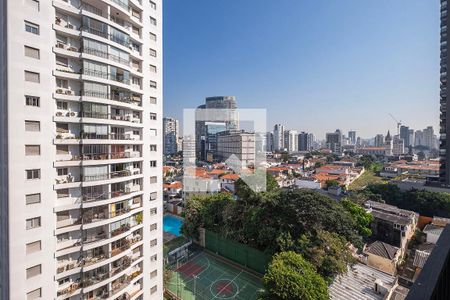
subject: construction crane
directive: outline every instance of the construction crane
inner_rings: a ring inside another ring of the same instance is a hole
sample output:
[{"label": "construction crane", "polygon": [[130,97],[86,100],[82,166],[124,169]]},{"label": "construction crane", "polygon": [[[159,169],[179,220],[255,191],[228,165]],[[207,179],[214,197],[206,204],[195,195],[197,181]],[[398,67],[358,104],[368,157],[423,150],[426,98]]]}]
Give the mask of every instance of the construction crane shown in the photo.
[{"label": "construction crane", "polygon": [[402,121],[400,120],[399,122],[390,112],[389,115],[396,123],[397,127],[397,135],[401,134],[400,133],[400,126],[402,125]]}]

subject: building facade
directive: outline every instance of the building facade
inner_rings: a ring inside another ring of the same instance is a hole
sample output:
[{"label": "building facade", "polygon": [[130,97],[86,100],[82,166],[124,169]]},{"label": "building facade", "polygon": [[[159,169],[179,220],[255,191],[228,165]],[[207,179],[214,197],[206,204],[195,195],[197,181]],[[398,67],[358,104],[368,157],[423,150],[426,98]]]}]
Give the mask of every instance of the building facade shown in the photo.
[{"label": "building facade", "polygon": [[239,130],[239,119],[236,111],[237,107],[236,98],[233,96],[215,96],[205,98],[205,103],[197,107],[198,114],[201,114],[203,109],[220,110],[227,110],[228,121],[222,121],[213,119],[213,115],[218,115],[214,113],[211,115],[211,119],[196,120],[196,129],[195,127],[196,135],[195,139],[196,141],[196,155],[198,160],[206,160],[208,153],[207,149],[209,144],[208,138],[212,135],[208,131],[208,129],[212,129],[216,131],[214,128],[206,126],[210,123],[213,123],[217,127],[221,123],[225,130]]},{"label": "building facade", "polygon": [[0,4],[2,44],[0,48],[3,70],[1,80],[1,126],[2,149],[0,157],[2,167],[1,236],[1,299],[163,299],[162,227],[162,1],[116,0],[65,1],[5,0]]},{"label": "building facade", "polygon": [[314,139],[314,135],[310,133],[302,132],[298,135],[298,150],[301,151],[311,151],[313,148]]},{"label": "building facade", "polygon": [[181,146],[179,145],[180,141],[179,128],[179,121],[173,118],[164,117],[163,122],[163,151],[164,155],[173,155],[180,151]]},{"label": "building facade", "polygon": [[355,145],[356,143],[357,138],[356,133],[356,131],[355,130],[352,130],[348,131],[348,136],[350,144]]},{"label": "building facade", "polygon": [[275,124],[277,125],[274,125],[273,135],[273,139],[274,151],[283,151],[285,147],[284,142],[284,134],[285,130],[284,126],[280,124]]},{"label": "building facade", "polygon": [[217,134],[217,154],[218,158],[222,161],[226,161],[231,155],[235,155],[240,161],[242,167],[246,167],[255,164],[255,134],[242,131],[225,131]]},{"label": "building facade", "polygon": [[298,151],[298,135],[297,131],[293,130],[286,130],[284,133],[284,148],[289,152],[294,152]]},{"label": "building facade", "polygon": [[342,140],[342,134],[341,130],[337,129],[334,133],[326,133],[326,144],[327,148],[331,150],[334,153],[339,153],[341,152]]}]

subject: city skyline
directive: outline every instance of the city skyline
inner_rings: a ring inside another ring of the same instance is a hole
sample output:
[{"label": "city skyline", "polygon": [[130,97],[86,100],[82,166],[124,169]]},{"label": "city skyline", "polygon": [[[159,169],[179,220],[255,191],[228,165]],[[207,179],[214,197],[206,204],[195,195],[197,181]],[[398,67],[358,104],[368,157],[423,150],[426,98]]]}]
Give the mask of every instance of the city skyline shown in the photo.
[{"label": "city skyline", "polygon": [[[439,116],[439,36],[436,32],[439,27],[439,3],[425,3],[421,1],[409,1],[407,6],[399,2],[356,3],[352,0],[326,4],[289,1],[281,3],[265,3],[264,7],[251,1],[244,3],[221,3],[202,1],[193,5],[179,1],[173,1],[166,6],[165,43],[165,115],[182,120],[182,108],[195,108],[205,97],[219,95],[235,95],[240,108],[268,108],[268,124],[282,123],[288,128],[314,133],[318,138],[337,128],[358,130],[360,137],[373,137],[378,133],[395,132],[396,125],[389,115],[391,113],[409,127],[416,129],[425,128],[430,125],[437,129]],[[286,20],[276,23],[268,21],[270,26],[262,27],[256,20],[275,18],[279,13],[286,14]],[[181,48],[176,45],[188,37],[191,41]],[[253,15],[249,18],[240,18],[250,10]],[[382,18],[383,23],[375,21]]]}]

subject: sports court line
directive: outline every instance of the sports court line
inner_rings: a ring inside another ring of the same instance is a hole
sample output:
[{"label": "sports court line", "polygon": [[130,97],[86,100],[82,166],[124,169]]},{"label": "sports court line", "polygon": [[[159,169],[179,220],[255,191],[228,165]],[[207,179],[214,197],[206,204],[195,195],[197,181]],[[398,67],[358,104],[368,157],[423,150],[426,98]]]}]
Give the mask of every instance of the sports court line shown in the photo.
[{"label": "sports court line", "polygon": [[[221,295],[219,294],[232,283],[234,283],[236,286],[237,284],[233,282],[235,281],[234,280],[238,278],[243,271],[242,269],[230,282],[226,285],[217,293],[216,294],[213,298],[214,299],[219,295]],[[239,286],[238,287],[239,289]]]}]

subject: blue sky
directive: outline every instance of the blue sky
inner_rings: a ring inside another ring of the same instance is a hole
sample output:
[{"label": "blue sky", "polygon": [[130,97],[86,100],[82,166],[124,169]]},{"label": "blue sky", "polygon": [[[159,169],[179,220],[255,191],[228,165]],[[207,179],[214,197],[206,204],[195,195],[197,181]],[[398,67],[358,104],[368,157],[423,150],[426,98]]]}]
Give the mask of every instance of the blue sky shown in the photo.
[{"label": "blue sky", "polygon": [[439,100],[439,0],[214,0],[166,0],[164,10],[164,115],[182,119],[182,108],[193,108],[203,103],[206,96],[223,95],[235,95],[240,108],[266,108],[268,112],[268,124],[281,123],[289,128],[314,133],[321,139],[327,131],[356,129],[361,136],[370,137],[390,129],[395,131],[395,123],[387,113],[391,113],[410,127],[420,129],[432,124],[438,132]]}]

